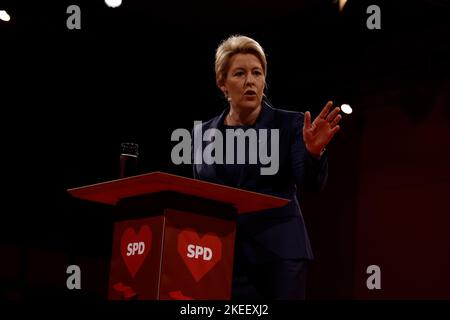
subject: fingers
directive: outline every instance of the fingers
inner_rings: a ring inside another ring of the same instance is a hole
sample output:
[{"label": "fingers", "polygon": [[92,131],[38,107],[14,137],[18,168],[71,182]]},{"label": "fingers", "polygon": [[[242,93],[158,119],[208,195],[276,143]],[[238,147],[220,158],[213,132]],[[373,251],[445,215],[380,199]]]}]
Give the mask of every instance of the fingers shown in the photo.
[{"label": "fingers", "polygon": [[335,118],[337,114],[338,115],[340,111],[340,109],[341,108],[338,107],[334,108],[332,112],[330,112],[326,118],[326,122],[327,121],[331,123]]},{"label": "fingers", "polygon": [[318,117],[318,118],[325,119],[331,108],[333,104],[332,101],[328,101],[324,108],[323,109],[320,113]]},{"label": "fingers", "polygon": [[330,122],[331,128],[335,128],[342,118],[342,117],[340,114],[338,115]]},{"label": "fingers", "polygon": [[304,129],[309,129],[311,126],[311,115],[309,111],[306,111],[304,115]]},{"label": "fingers", "polygon": [[340,130],[340,126],[338,125],[336,125],[333,129],[332,127],[331,133],[330,140],[333,138],[336,133]]}]

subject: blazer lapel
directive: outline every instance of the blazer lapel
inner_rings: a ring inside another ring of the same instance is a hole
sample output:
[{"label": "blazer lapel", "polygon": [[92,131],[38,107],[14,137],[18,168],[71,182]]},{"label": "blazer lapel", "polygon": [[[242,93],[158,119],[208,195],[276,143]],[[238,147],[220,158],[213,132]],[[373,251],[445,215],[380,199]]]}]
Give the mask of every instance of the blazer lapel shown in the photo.
[{"label": "blazer lapel", "polygon": [[[261,103],[261,110],[255,124],[255,129],[257,132],[258,140],[258,144],[257,149],[259,153],[260,142],[259,129],[265,129],[270,130],[273,125],[274,113],[275,115],[274,109],[271,107],[263,100]],[[245,180],[246,182],[249,175],[256,176],[260,175],[260,171],[261,165],[259,162],[259,154],[257,154],[258,164],[256,165],[248,165],[244,166],[244,170],[241,171],[241,173],[238,184],[238,187],[245,187]],[[271,133],[267,133],[267,138],[269,139]],[[260,143],[267,143],[267,141],[263,141]]]},{"label": "blazer lapel", "polygon": [[[198,167],[204,172],[202,174],[212,181],[221,184],[225,184],[225,181],[221,177],[217,175],[216,164],[214,163],[209,165],[204,163]],[[202,133],[203,136],[208,129],[215,129],[220,130],[224,120],[229,111],[229,107],[224,109],[222,113],[217,117],[213,119],[209,127],[205,127]],[[205,136],[205,140],[202,136],[202,152],[209,143],[211,143],[211,134]],[[225,141],[223,141],[224,145],[225,147]]]},{"label": "blazer lapel", "polygon": [[[261,110],[259,115],[255,124],[255,129],[258,133],[260,128],[270,130],[273,126],[274,115],[275,113],[274,109],[264,101],[262,101]],[[229,111],[229,107],[224,109],[220,116],[213,119],[210,126],[203,128],[202,137],[202,154],[205,147],[211,142],[211,134],[205,135],[205,131],[209,129],[220,129],[223,125],[224,120]],[[209,165],[204,163],[196,166],[202,171],[201,175],[214,182],[221,184],[225,184],[225,181],[221,177],[217,175],[217,169],[215,163]],[[251,172],[253,176],[259,175],[261,166],[258,162],[258,165],[246,165],[242,171],[238,180],[238,187],[245,187],[244,183]],[[224,136],[223,146],[225,149],[226,142]],[[270,132],[266,137],[270,138]],[[203,134],[205,138],[203,142]],[[224,156],[224,162],[225,160],[225,154]],[[259,145],[257,149],[259,150]],[[259,133],[258,138],[259,140]]]}]

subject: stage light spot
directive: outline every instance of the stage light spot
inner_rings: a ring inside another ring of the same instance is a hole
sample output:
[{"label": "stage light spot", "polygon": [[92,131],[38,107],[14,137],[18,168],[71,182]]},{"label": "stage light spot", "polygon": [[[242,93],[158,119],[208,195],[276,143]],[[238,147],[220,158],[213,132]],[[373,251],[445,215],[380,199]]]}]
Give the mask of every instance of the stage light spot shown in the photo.
[{"label": "stage light spot", "polygon": [[351,114],[352,112],[352,107],[351,109],[350,105],[346,104],[342,104],[341,107],[341,111],[346,114]]},{"label": "stage light spot", "polygon": [[118,7],[122,4],[122,0],[105,0],[106,5],[112,8],[114,8]]},{"label": "stage light spot", "polygon": [[10,21],[10,17],[8,13],[4,10],[0,10],[0,20],[2,20],[6,22]]}]

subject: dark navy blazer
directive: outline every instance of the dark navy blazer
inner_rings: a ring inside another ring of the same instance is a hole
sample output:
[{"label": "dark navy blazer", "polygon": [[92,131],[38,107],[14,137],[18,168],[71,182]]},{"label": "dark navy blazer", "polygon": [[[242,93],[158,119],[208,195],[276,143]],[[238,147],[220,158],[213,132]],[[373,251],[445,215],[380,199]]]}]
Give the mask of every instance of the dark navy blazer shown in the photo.
[{"label": "dark navy blazer", "polygon": [[[279,129],[279,171],[273,175],[260,175],[260,164],[246,165],[239,178],[237,188],[263,193],[284,198],[291,200],[289,204],[281,208],[240,215],[237,222],[236,244],[247,259],[254,263],[263,263],[275,259],[313,259],[313,254],[297,197],[297,188],[305,188],[309,190],[321,191],[326,184],[328,165],[325,153],[318,160],[310,156],[305,147],[302,133],[304,113],[288,111],[273,108],[263,99],[261,111],[254,126],[255,130],[264,129]],[[215,164],[202,164],[193,164],[194,178],[221,184],[226,184],[217,172]],[[211,128],[220,129],[223,125],[224,119],[229,111],[228,107],[219,116],[201,124],[202,133]],[[202,150],[211,142],[204,140]],[[200,130],[200,125],[193,130]]]}]

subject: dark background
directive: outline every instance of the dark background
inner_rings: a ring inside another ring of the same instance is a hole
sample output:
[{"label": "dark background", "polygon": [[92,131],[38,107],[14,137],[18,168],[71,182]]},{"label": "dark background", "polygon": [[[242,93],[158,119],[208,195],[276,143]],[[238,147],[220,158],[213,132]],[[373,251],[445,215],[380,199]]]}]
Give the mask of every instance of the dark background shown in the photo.
[{"label": "dark background", "polygon": [[[86,206],[68,197],[65,189],[117,178],[119,170],[119,143],[129,141],[139,143],[141,172],[162,171],[191,176],[191,166],[174,166],[170,159],[172,131],[177,128],[191,128],[194,120],[208,120],[221,112],[225,105],[215,84],[214,53],[220,41],[233,34],[243,34],[255,38],[265,49],[268,56],[268,97],[276,108],[317,113],[328,100],[352,105],[354,112],[342,120],[341,131],[329,146],[329,182],[325,191],[319,194],[301,192],[299,196],[316,257],[311,267],[308,294],[309,299],[450,299],[450,293],[450,126],[449,73],[450,3],[442,0],[394,1],[348,1],[343,11],[331,0],[283,1],[124,1],[121,7],[111,10],[101,0],[75,1],[0,1],[0,9],[7,9],[13,19],[8,24],[0,20],[0,92],[3,182],[0,234],[0,297],[7,299],[46,297],[74,297],[102,299],[106,291],[111,235],[109,208]],[[82,269],[82,291],[73,293],[66,289],[66,266],[77,263]],[[81,7],[81,30],[68,30],[66,9],[72,3]],[[368,30],[366,9],[372,3],[381,7],[381,30]],[[366,268],[373,263],[381,268],[381,290],[368,290]]]}]

